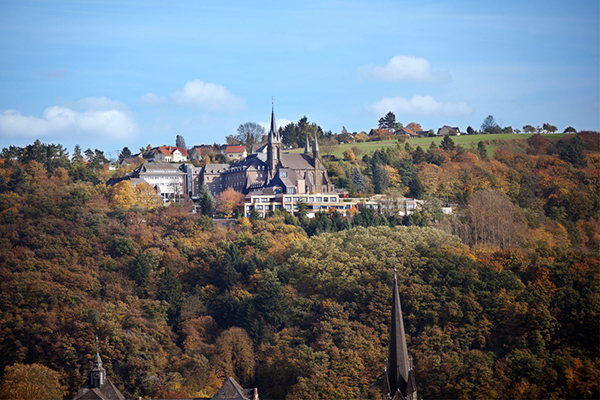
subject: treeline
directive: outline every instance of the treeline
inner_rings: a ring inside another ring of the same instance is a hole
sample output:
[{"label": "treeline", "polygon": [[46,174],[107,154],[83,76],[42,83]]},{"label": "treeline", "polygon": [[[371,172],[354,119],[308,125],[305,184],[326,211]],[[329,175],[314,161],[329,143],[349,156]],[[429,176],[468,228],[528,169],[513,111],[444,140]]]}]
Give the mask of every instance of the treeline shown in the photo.
[{"label": "treeline", "polygon": [[[424,148],[406,143],[362,155],[358,147],[344,160],[325,163],[333,183],[338,187],[346,188],[352,196],[375,194],[386,194],[392,199],[407,196],[453,206],[459,216],[446,220],[438,226],[448,232],[459,235],[468,245],[476,245],[495,234],[472,228],[483,220],[499,220],[498,214],[509,215],[504,206],[511,210],[510,220],[515,222],[515,226],[507,230],[517,232],[522,231],[523,222],[530,230],[538,232],[528,242],[564,231],[569,245],[596,251],[600,245],[598,216],[600,212],[600,176],[600,134],[596,132],[581,132],[575,135],[566,135],[556,141],[538,134],[525,139],[481,141],[476,147],[457,146],[450,136],[446,136],[439,146],[434,143]],[[503,206],[493,204],[495,200],[490,199],[481,206],[474,205],[485,190],[492,190]],[[493,156],[487,149],[494,145]],[[504,202],[507,197],[513,205]]]},{"label": "treeline", "polygon": [[[572,243],[563,225],[544,216],[536,228],[528,213],[500,189],[477,189],[467,198],[468,212],[455,228],[473,241],[468,247],[457,237],[436,229],[436,207],[420,212],[424,222],[416,224],[369,210],[347,219],[331,212],[310,220],[280,212],[265,219],[240,219],[229,229],[214,227],[211,218],[191,213],[188,204],[148,209],[139,204],[127,210],[117,206],[104,186],[71,173],[72,163],[50,169],[38,160],[0,159],[0,176],[5,178],[0,194],[0,366],[7,373],[38,363],[56,372],[65,398],[71,398],[88,376],[95,351],[94,335],[98,335],[106,374],[127,397],[171,397],[212,396],[225,377],[234,376],[246,387],[258,387],[261,398],[378,398],[388,341],[393,267],[398,269],[409,352],[413,358],[419,394],[426,398],[598,398],[599,392],[600,263],[597,253],[589,251],[592,233],[585,245]],[[511,203],[524,218],[502,225],[503,215],[485,231],[477,217],[493,208]],[[580,179],[588,167],[567,167],[558,155],[546,155],[548,166],[562,166]],[[542,156],[499,152],[520,157],[540,165]],[[510,225],[518,222],[517,239],[515,244]]]}]

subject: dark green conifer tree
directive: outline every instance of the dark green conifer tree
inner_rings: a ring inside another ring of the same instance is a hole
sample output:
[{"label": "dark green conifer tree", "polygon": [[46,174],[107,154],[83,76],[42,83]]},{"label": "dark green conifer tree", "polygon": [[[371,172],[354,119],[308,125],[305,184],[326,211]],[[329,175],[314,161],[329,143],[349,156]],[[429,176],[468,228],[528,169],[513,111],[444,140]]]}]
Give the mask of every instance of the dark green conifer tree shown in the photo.
[{"label": "dark green conifer tree", "polygon": [[366,191],[366,186],[364,178],[358,167],[355,167],[355,169],[352,177],[352,181],[355,186],[358,193],[364,194]]},{"label": "dark green conifer tree", "polygon": [[169,322],[173,323],[177,315],[178,315],[182,300],[182,289],[181,284],[178,278],[170,267],[166,266],[159,279],[158,286],[158,299],[165,301],[169,304],[168,314]]},{"label": "dark green conifer tree", "polygon": [[445,135],[440,145],[442,149],[447,150],[452,150],[456,147],[455,146],[454,142],[450,136],[451,135]]}]

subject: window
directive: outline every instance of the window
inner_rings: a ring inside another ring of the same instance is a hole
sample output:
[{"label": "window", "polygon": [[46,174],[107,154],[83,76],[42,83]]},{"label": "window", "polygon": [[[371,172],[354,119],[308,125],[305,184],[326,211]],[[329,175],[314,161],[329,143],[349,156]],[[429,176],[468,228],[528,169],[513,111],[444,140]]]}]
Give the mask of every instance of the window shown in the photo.
[{"label": "window", "polygon": [[293,197],[293,201],[295,202],[299,201],[299,197]]},{"label": "window", "polygon": [[300,200],[304,202],[307,202],[307,198],[306,197],[302,197]]},{"label": "window", "polygon": [[309,197],[309,202],[314,202],[314,197]]},{"label": "window", "polygon": [[279,177],[287,177],[287,171],[280,171],[279,175],[281,176]]},{"label": "window", "polygon": [[265,205],[265,209],[266,211],[270,211],[271,210],[271,206],[269,205]]},{"label": "window", "polygon": [[294,187],[290,187],[288,188],[287,189],[287,194],[294,194],[296,193],[296,189]]},{"label": "window", "polygon": [[323,202],[328,202],[328,197],[324,197],[323,200]]},{"label": "window", "polygon": [[261,205],[257,205],[256,208],[256,210],[263,210],[263,206]]},{"label": "window", "polygon": [[264,203],[270,202],[269,201],[269,199],[267,198],[261,198],[261,202]]},{"label": "window", "polygon": [[286,210],[291,210],[291,205],[290,204],[286,204],[285,207]]},{"label": "window", "polygon": [[316,202],[321,202],[322,200],[322,198],[320,197],[316,197]]},{"label": "window", "polygon": [[331,197],[330,200],[332,202],[337,202],[337,198],[333,197]]},{"label": "window", "polygon": [[291,202],[291,200],[292,202],[291,197],[285,197],[284,201],[287,202]]},{"label": "window", "polygon": [[281,209],[281,205],[276,205],[274,206],[275,210],[280,210]]},{"label": "window", "polygon": [[247,211],[251,211],[252,207],[253,206],[248,206],[246,207]]}]

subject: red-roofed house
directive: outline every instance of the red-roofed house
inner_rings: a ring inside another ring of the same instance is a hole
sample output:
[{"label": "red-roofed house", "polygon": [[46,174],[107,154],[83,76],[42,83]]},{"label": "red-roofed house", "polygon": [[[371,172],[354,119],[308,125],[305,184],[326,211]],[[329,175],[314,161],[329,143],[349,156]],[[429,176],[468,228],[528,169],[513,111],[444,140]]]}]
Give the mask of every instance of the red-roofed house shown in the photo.
[{"label": "red-roofed house", "polygon": [[177,163],[189,160],[187,151],[184,147],[168,146],[161,146],[150,149],[144,156],[147,161],[154,162],[168,162]]},{"label": "red-roofed house", "polygon": [[242,145],[225,145],[221,147],[221,153],[225,155],[228,160],[238,160],[247,158],[247,153],[246,146]]}]

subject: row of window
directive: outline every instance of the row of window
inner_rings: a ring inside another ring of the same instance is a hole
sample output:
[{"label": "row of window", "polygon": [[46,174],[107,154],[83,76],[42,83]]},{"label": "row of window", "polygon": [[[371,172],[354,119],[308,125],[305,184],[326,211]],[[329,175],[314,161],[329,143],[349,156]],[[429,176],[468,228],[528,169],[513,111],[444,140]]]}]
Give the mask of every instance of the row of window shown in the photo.
[{"label": "row of window", "polygon": [[315,202],[337,202],[337,198],[335,197],[285,197],[284,200],[286,202],[292,202],[290,201],[296,202],[300,201],[312,203]]}]

